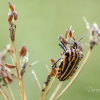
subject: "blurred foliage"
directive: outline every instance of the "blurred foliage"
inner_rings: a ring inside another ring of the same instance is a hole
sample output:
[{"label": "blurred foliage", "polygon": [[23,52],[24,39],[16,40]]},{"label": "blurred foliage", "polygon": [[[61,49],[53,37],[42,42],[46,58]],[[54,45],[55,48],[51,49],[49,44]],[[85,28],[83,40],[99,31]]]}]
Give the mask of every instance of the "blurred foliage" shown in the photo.
[{"label": "blurred foliage", "polygon": [[[85,44],[88,43],[89,34],[86,28],[85,23],[82,17],[85,16],[90,23],[92,23],[95,21],[100,27],[100,20],[99,22],[100,14],[100,0],[48,0],[11,0],[12,3],[15,4],[16,10],[18,13],[18,19],[16,23],[17,27],[16,36],[16,40],[15,42],[17,50],[17,55],[19,55],[18,52],[20,47],[25,44],[27,45],[29,53],[29,64],[37,60],[40,61],[29,69],[28,69],[24,77],[24,85],[27,98],[27,100],[36,100],[38,99],[40,95],[40,91],[34,78],[34,77],[31,72],[34,69],[37,76],[41,84],[45,81],[46,77],[46,76],[48,72],[45,66],[46,63],[49,67],[51,67],[50,58],[54,58],[55,59],[59,58],[62,50],[61,49],[58,45],[58,41],[59,42],[57,37],[60,35],[64,35],[65,32],[67,28],[71,25],[72,25],[72,29],[75,30],[74,34],[78,41],[84,34],[88,34],[83,40],[82,38],[82,42],[84,45],[84,59],[85,58],[88,48]],[[65,98],[68,100],[99,100],[100,92],[89,92],[86,89],[87,86],[91,86],[95,89],[100,89],[100,61],[99,63],[100,55],[100,45],[99,45],[94,48],[90,57],[84,68],[81,73],[73,84],[60,99],[61,100],[65,100]],[[5,45],[10,43],[9,42],[9,26],[7,21],[8,7],[7,0],[1,0],[0,3],[0,51],[2,51]],[[19,89],[17,80],[15,80],[11,85],[12,90],[15,96],[16,100],[20,100]],[[47,98],[48,99],[58,84],[59,82],[60,81],[56,80]],[[70,80],[64,82],[63,87],[59,90],[61,91],[67,84]],[[7,56],[6,61],[11,63],[11,60],[9,56]],[[0,94],[0,100],[3,100],[2,96]],[[81,62],[82,63],[83,59]]]}]

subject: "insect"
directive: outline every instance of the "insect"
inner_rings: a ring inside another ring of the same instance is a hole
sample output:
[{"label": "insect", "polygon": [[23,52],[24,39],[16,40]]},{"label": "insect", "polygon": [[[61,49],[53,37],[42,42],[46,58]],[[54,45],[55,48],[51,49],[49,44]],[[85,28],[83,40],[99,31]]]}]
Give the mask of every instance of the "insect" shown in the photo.
[{"label": "insect", "polygon": [[[52,65],[51,71],[49,73],[47,77],[47,79],[44,83],[42,90],[43,91],[45,91],[45,89],[47,86],[49,82],[51,77],[56,75],[56,77],[60,80],[58,81],[63,81],[67,80],[71,77],[72,77],[74,73],[75,73],[77,69],[79,64],[83,57],[82,51],[78,48],[78,43],[84,36],[77,42],[75,41],[75,37],[74,37],[72,32],[70,28],[68,28],[68,30],[66,32],[66,39],[65,39],[61,36],[59,36],[59,41],[60,39],[59,45],[63,50],[63,51],[60,58],[56,61],[53,59],[51,59]],[[71,42],[68,41],[68,39],[70,36]],[[58,64],[59,61],[59,66]]]}]

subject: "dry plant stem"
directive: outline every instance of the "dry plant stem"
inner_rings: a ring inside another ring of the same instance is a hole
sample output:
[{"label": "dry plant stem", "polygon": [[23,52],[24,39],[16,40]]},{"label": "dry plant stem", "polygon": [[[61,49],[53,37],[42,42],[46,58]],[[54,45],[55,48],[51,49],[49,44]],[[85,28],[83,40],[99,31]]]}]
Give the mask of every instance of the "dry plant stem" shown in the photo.
[{"label": "dry plant stem", "polygon": [[24,90],[22,86],[21,77],[19,71],[17,58],[16,54],[16,50],[13,40],[12,42],[12,46],[14,50],[14,57],[16,68],[17,73],[18,77],[18,79],[20,90],[21,99],[24,100],[24,93],[23,95],[24,91],[23,93]]},{"label": "dry plant stem", "polygon": [[6,96],[3,92],[4,91],[0,90],[1,95],[3,96],[5,100],[8,100]]},{"label": "dry plant stem", "polygon": [[[26,100],[26,96],[25,91],[23,90],[24,100]],[[24,87],[23,77],[22,79],[21,83],[22,81],[22,85],[23,89],[25,88]]]},{"label": "dry plant stem", "polygon": [[52,80],[51,84],[49,85],[48,89],[45,94],[42,100],[44,100],[46,97],[52,86],[56,78],[57,73]]},{"label": "dry plant stem", "polygon": [[47,64],[45,64],[46,67],[49,73],[50,70]]},{"label": "dry plant stem", "polygon": [[64,82],[60,82],[51,96],[49,100],[53,100],[53,99],[61,87],[63,83]]},{"label": "dry plant stem", "polygon": [[0,86],[2,93],[6,96],[7,100],[11,100],[10,99],[7,94],[5,90],[4,89],[0,83]]},{"label": "dry plant stem", "polygon": [[35,78],[38,85],[41,91],[41,86],[39,81],[34,71],[34,69],[32,72]]},{"label": "dry plant stem", "polygon": [[24,92],[24,100],[27,100],[25,90]]},{"label": "dry plant stem", "polygon": [[18,81],[20,89],[21,100],[24,100],[23,88],[22,87],[21,77],[18,66],[18,62],[16,54],[16,48],[14,43],[15,37],[16,25],[12,24],[10,24],[10,30],[9,28],[10,32],[11,44],[12,49],[13,47],[14,54],[13,52],[14,58],[14,62],[16,66],[16,70],[18,78]]},{"label": "dry plant stem", "polygon": [[7,87],[9,91],[12,98],[12,100],[15,100],[15,98],[11,89],[9,84],[7,84]]},{"label": "dry plant stem", "polygon": [[87,61],[90,55],[92,50],[90,48],[89,50],[86,57],[83,62],[81,66],[75,75],[69,83],[62,91],[55,100],[58,100],[65,92],[72,84],[75,80],[83,68]]}]

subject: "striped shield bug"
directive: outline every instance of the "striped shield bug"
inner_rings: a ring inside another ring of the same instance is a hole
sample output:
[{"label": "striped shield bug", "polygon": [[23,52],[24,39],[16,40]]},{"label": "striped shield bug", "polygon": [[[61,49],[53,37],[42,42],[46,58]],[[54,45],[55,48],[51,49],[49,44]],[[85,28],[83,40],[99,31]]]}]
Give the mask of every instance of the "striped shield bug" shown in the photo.
[{"label": "striped shield bug", "polygon": [[[78,44],[79,42],[84,36],[77,42],[75,41],[75,37],[73,35],[73,31],[72,33],[71,28],[68,28],[65,35],[65,38],[64,38],[61,36],[58,37],[60,41],[59,44],[59,45],[63,50],[63,51],[60,58],[56,61],[53,59],[51,59],[52,65],[52,66],[51,70],[47,76],[47,78],[43,85],[42,91],[45,91],[46,88],[51,78],[51,77],[56,75],[56,77],[60,80],[58,81],[63,81],[67,80],[72,76],[74,76],[72,75],[76,72],[76,68],[77,69],[79,64],[83,57],[83,56],[82,52],[80,48],[78,48],[79,46]],[[71,40],[69,43],[68,38],[72,39]],[[59,61],[59,65],[58,63]]]}]

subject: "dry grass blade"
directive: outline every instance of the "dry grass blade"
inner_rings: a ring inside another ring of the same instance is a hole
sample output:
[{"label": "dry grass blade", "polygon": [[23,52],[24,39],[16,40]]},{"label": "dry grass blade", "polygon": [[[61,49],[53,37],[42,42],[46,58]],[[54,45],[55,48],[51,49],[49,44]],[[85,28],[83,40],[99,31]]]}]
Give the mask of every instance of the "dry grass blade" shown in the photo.
[{"label": "dry grass blade", "polygon": [[[23,95],[24,99],[25,100],[26,100],[26,95],[24,90],[23,91],[23,93],[24,97]],[[23,88],[24,89],[24,84],[23,79],[23,77],[21,82],[23,83],[21,83]]]},{"label": "dry grass blade", "polygon": [[17,57],[16,54],[16,48],[13,41],[12,40],[12,44],[14,51],[14,61],[16,66],[16,70],[18,77],[18,79],[20,90],[21,99],[24,100],[24,96],[23,91],[24,90],[22,86],[21,77],[19,72],[18,63]]},{"label": "dry grass blade", "polygon": [[30,67],[36,64],[37,63],[39,62],[37,61],[34,62],[28,66]]},{"label": "dry grass blade", "polygon": [[61,87],[63,83],[64,82],[60,82],[55,90],[51,96],[49,100],[53,100],[53,99]]},{"label": "dry grass blade", "polygon": [[69,83],[62,91],[57,97],[55,100],[58,100],[65,92],[72,84],[75,80],[83,68],[87,61],[90,55],[92,50],[90,48],[89,50],[86,57],[83,62],[81,66],[75,75]]},{"label": "dry grass blade", "polygon": [[45,64],[46,67],[49,73],[50,70],[47,64]]},{"label": "dry grass blade", "polygon": [[6,96],[5,95],[1,89],[0,91],[1,95],[3,96],[5,100],[8,100]]},{"label": "dry grass blade", "polygon": [[49,92],[56,78],[57,72],[52,80],[51,84],[49,85],[48,89],[45,94],[42,100],[44,100]]},{"label": "dry grass blade", "polygon": [[1,93],[5,94],[3,95],[6,96],[7,100],[11,100],[10,99],[7,94],[5,90],[4,89],[0,83]]},{"label": "dry grass blade", "polygon": [[9,91],[12,98],[12,100],[15,100],[15,98],[11,89],[9,84],[7,84],[7,87]]},{"label": "dry grass blade", "polygon": [[32,72],[37,82],[40,89],[41,91],[41,86],[39,81],[33,69]]}]

